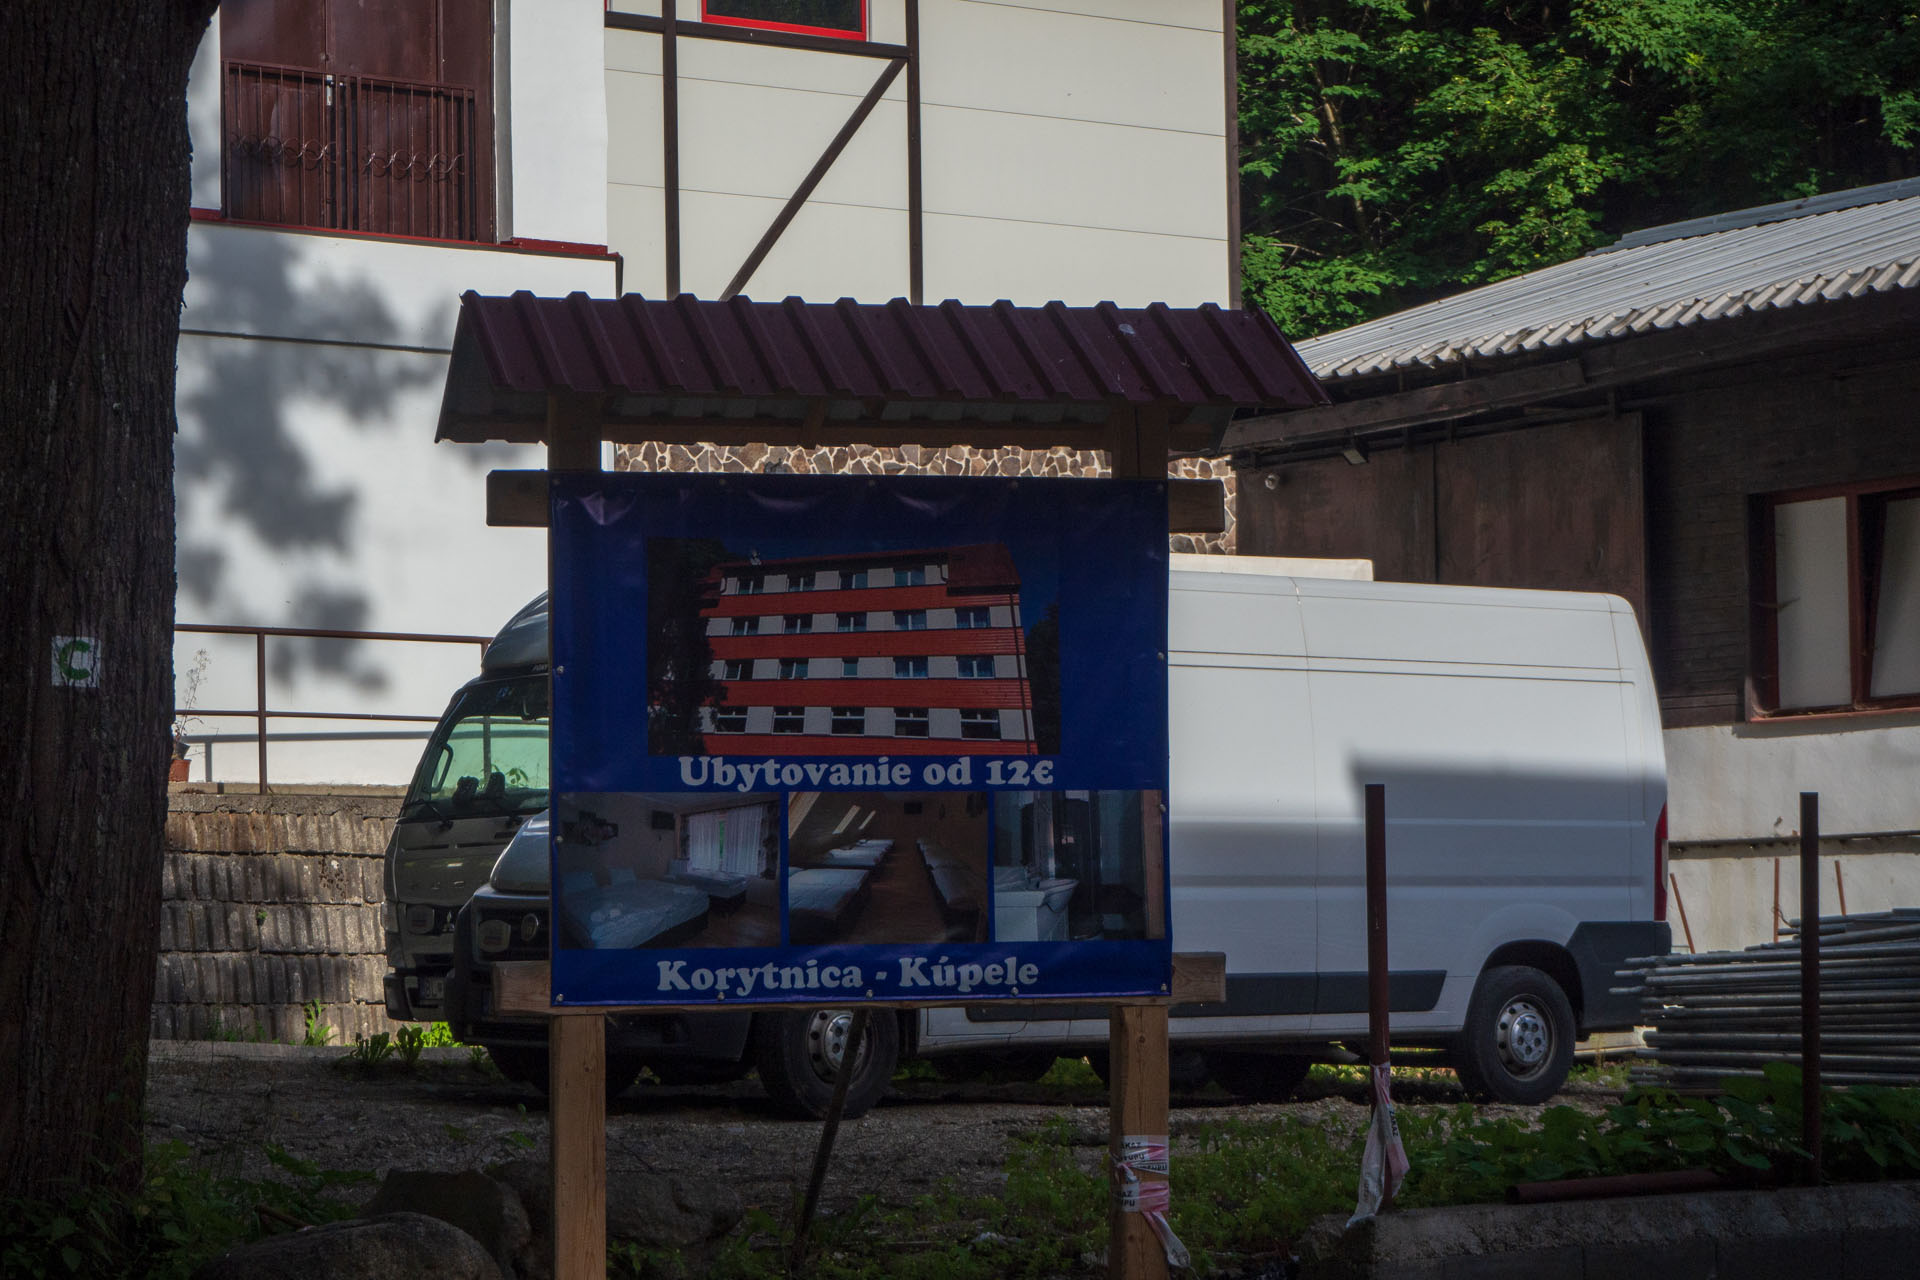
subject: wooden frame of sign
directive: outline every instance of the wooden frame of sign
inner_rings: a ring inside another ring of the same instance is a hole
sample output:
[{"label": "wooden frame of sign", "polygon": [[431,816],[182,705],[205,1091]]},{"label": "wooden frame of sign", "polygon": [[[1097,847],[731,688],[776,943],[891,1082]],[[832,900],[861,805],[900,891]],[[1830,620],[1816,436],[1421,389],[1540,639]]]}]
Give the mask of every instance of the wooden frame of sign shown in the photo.
[{"label": "wooden frame of sign", "polygon": [[[527,962],[496,965],[494,997],[497,1012],[550,1017],[549,1107],[554,1213],[554,1280],[602,1280],[606,1272],[605,1023],[606,1007],[552,1008],[548,965]],[[1220,953],[1175,954],[1172,988],[1162,997],[1109,1003],[1110,1164],[1118,1166],[1125,1138],[1168,1134],[1169,1091],[1168,1008],[1176,1004],[1216,1003],[1225,1000],[1225,961]],[[1156,478],[1168,483],[1170,527],[1176,532],[1217,532],[1225,528],[1224,488],[1218,481],[1183,481],[1167,478],[1168,414],[1161,407],[1120,404],[1111,409],[1102,437],[1115,478]],[[549,393],[546,440],[551,471],[600,471],[601,434],[596,399]],[[1109,1196],[1108,1274],[1111,1280],[1164,1280],[1169,1271],[1162,1247],[1141,1213],[1124,1210],[1116,1183]],[[545,526],[546,476],[538,471],[501,471],[488,477],[488,525]],[[1160,841],[1148,841],[1148,919],[1167,920]],[[852,423],[843,438],[819,440],[823,444],[869,443]]]}]

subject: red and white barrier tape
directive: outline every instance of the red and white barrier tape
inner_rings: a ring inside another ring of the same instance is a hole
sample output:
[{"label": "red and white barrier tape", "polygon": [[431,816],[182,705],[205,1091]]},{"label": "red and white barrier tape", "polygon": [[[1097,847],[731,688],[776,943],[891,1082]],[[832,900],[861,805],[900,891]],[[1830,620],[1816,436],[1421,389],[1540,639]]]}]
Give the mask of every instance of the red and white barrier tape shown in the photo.
[{"label": "red and white barrier tape", "polygon": [[1349,1228],[1377,1213],[1383,1200],[1396,1194],[1409,1168],[1390,1097],[1390,1068],[1383,1063],[1371,1067],[1373,1109],[1365,1144],[1356,1212],[1347,1224]]},{"label": "red and white barrier tape", "polygon": [[1167,1219],[1171,1201],[1169,1144],[1166,1135],[1129,1136],[1122,1137],[1122,1156],[1112,1167],[1122,1212],[1142,1214],[1161,1245],[1170,1267],[1186,1268],[1191,1262],[1189,1252],[1173,1231]]}]

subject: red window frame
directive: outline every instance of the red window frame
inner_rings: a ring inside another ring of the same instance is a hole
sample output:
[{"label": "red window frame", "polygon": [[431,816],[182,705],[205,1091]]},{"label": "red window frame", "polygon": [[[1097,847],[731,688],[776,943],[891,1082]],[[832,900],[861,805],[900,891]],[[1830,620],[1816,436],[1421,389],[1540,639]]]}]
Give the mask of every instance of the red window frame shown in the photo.
[{"label": "red window frame", "polygon": [[858,30],[795,24],[729,15],[716,15],[710,11],[710,0],[701,0],[701,18],[703,22],[721,25],[776,32],[858,41],[866,40],[869,24],[868,0],[859,0],[860,17]]},{"label": "red window frame", "polygon": [[[1885,552],[1872,541],[1863,511],[1897,499],[1920,498],[1920,475],[1887,479],[1798,489],[1757,496],[1753,501],[1751,540],[1754,556],[1752,580],[1752,672],[1747,688],[1748,719],[1757,720],[1880,713],[1920,708],[1920,692],[1872,697],[1873,641],[1877,626],[1877,579],[1870,578],[1868,560]],[[1779,707],[1779,649],[1775,511],[1778,506],[1834,498],[1845,499],[1850,700],[1846,703],[1808,707]]]}]

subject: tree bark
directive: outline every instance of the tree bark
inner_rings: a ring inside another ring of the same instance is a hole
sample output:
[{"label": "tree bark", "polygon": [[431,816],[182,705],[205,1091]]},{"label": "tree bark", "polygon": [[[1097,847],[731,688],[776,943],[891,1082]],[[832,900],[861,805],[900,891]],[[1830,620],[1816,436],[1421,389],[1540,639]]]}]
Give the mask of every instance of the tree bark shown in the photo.
[{"label": "tree bark", "polygon": [[[0,331],[0,617],[0,720],[14,746],[0,789],[0,1056],[10,1079],[0,1096],[0,1195],[57,1193],[64,1182],[133,1184],[141,1174],[140,1117],[156,952],[171,694],[171,631],[174,589],[172,461],[175,351],[184,278],[189,195],[185,94],[188,71],[214,0],[9,0],[0,6],[0,39],[12,78],[0,125]],[[83,638],[88,647],[58,645],[55,637]]]}]

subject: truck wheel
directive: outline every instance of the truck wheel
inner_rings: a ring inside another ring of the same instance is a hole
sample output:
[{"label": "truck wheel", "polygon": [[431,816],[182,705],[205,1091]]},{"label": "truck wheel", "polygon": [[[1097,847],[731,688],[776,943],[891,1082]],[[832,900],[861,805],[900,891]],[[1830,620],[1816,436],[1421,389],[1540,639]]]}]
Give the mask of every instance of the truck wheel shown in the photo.
[{"label": "truck wheel", "polygon": [[[511,1082],[528,1084],[543,1094],[550,1093],[549,1058],[546,1046],[513,1045],[509,1046],[488,1046],[488,1053],[503,1076]],[[605,1097],[612,1099],[625,1092],[636,1080],[643,1064],[639,1060],[611,1054],[606,1061],[605,1080]]]},{"label": "truck wheel", "polygon": [[1311,1068],[1311,1060],[1303,1055],[1221,1050],[1206,1053],[1206,1061],[1214,1080],[1230,1093],[1245,1099],[1266,1102],[1283,1102],[1303,1083]]},{"label": "truck wheel", "polygon": [[1499,966],[1484,973],[1475,988],[1454,1054],[1454,1065],[1470,1098],[1533,1105],[1548,1100],[1562,1087],[1572,1061],[1574,1018],[1567,996],[1552,978],[1531,966]]},{"label": "truck wheel", "polygon": [[[756,1062],[763,1087],[781,1110],[807,1118],[821,1118],[827,1110],[852,1026],[852,1009],[817,1009],[762,1015],[756,1026]],[[872,1107],[885,1091],[896,1068],[898,1056],[898,1025],[890,1011],[876,1010],[869,1015],[866,1036],[859,1047],[842,1114],[847,1118],[857,1117]]]}]

